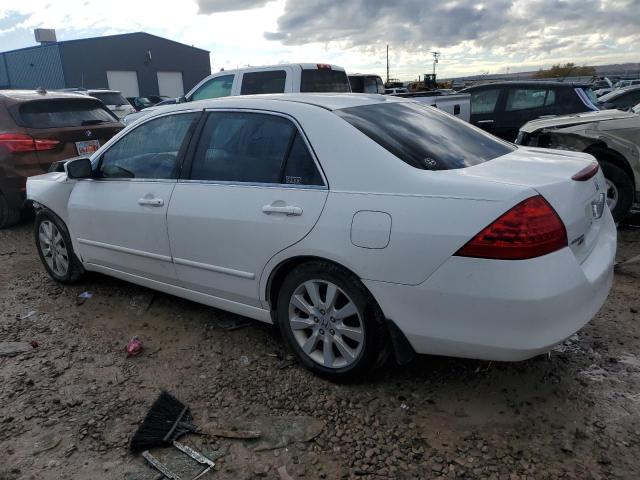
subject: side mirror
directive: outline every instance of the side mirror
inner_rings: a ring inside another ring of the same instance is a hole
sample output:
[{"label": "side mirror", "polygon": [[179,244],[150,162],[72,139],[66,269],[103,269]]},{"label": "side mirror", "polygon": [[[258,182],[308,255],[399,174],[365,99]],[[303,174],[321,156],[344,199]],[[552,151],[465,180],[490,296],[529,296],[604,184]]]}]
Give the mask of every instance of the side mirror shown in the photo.
[{"label": "side mirror", "polygon": [[178,103],[184,103],[188,102],[188,99],[184,96],[182,96],[178,98]]},{"label": "side mirror", "polygon": [[69,161],[70,162],[65,163],[64,168],[66,174],[69,179],[81,179],[88,178],[92,177],[92,165],[90,159],[85,157]]}]

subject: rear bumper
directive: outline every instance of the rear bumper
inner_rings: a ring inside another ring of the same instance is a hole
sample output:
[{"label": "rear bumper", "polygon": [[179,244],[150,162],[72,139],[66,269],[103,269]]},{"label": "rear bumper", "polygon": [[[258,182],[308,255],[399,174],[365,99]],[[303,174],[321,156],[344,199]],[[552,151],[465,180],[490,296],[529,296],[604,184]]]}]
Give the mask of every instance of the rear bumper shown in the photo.
[{"label": "rear bumper", "polygon": [[540,258],[522,261],[500,261],[458,257],[450,257],[423,285],[411,286],[371,281],[364,282],[378,301],[387,317],[393,319],[417,353],[506,361],[522,360],[545,352],[577,331],[595,316],[605,301],[611,288],[616,247],[616,230],[611,215],[606,212],[598,241],[590,255],[580,264],[568,247]]}]

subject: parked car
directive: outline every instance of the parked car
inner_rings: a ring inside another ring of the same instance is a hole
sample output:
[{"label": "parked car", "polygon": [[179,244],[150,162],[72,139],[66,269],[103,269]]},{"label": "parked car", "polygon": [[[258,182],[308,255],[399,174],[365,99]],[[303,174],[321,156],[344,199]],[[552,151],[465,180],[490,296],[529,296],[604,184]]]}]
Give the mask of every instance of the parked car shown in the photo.
[{"label": "parked car", "polygon": [[[303,63],[305,64],[282,64],[273,66],[253,67],[234,70],[221,71],[207,77],[200,82],[184,97],[177,100],[181,103],[199,100],[242,95],[301,92],[305,93],[326,92],[343,93],[351,91],[348,78],[343,68],[336,65]],[[130,115],[124,119],[125,125],[153,111],[153,107]]]},{"label": "parked car", "polygon": [[149,96],[145,97],[127,97],[127,101],[133,106],[136,111],[139,111],[145,108],[151,107],[165,100],[169,100],[169,97],[155,96]]},{"label": "parked car", "polygon": [[348,76],[352,92],[357,93],[363,93],[384,94],[384,85],[381,77],[377,75],[363,74],[350,74]]},{"label": "parked car", "polygon": [[81,95],[55,92],[18,90],[0,90],[0,228],[11,226],[18,221],[24,205],[26,180],[28,176],[41,174],[47,171],[51,163],[57,160],[92,153],[124,127],[100,101]]},{"label": "parked car", "polygon": [[470,121],[470,95],[465,93],[444,93],[439,90],[433,90],[421,92],[412,92],[395,94],[394,97],[409,99],[415,102],[437,108],[459,118],[468,122]]},{"label": "parked car", "polygon": [[82,90],[77,92],[80,93],[91,96],[100,100],[120,119],[122,119],[129,114],[135,112],[135,109],[119,91],[106,89],[89,89],[87,90]]},{"label": "parked car", "polygon": [[611,109],[628,110],[632,108],[640,102],[640,85],[637,85],[614,90],[611,92],[598,98],[598,106],[602,109]]},{"label": "parked car", "polygon": [[634,201],[640,203],[640,104],[632,111],[606,110],[595,112],[537,120],[525,124],[520,131],[516,143],[529,146],[585,152],[594,156],[598,161],[605,176],[607,188],[607,202],[615,220],[620,221],[627,215]]},{"label": "parked car", "polygon": [[476,85],[465,89],[460,92],[471,94],[471,123],[499,137],[509,141],[514,141],[521,126],[527,122],[544,116],[555,115],[560,115],[598,110],[595,97],[589,86],[585,85],[557,82],[533,81],[510,81]]},{"label": "parked car", "polygon": [[374,95],[311,95],[296,94],[228,98],[164,107],[126,129],[90,157],[66,163],[66,173],[53,173],[28,179],[28,195],[36,207],[36,246],[47,273],[58,282],[73,283],[88,269],[280,326],[284,337],[305,367],[330,378],[357,377],[384,360],[391,348],[402,362],[415,352],[497,360],[520,360],[545,352],[586,324],[604,303],[612,283],[617,231],[604,199],[605,179],[590,155],[572,152],[562,153],[513,146],[438,110],[409,101]]}]

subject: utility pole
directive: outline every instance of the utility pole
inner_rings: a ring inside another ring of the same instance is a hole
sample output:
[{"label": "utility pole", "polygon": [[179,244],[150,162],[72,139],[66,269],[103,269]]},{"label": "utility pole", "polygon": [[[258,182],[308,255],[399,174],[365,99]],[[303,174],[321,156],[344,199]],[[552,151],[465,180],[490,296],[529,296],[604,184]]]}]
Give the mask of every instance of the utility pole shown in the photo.
[{"label": "utility pole", "polygon": [[386,48],[386,82],[388,85],[389,81],[389,46],[387,43]]},{"label": "utility pole", "polygon": [[433,59],[433,74],[434,80],[435,82],[436,70],[436,64],[438,63],[438,59],[440,55],[440,52],[434,51],[432,51]]}]

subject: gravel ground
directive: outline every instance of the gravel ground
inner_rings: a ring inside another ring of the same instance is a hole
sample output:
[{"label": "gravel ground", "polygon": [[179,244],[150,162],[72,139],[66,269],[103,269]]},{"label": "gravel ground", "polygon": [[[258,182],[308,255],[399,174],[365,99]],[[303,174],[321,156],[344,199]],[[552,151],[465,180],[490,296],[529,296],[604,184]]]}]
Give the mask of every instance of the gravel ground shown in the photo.
[{"label": "gravel ground", "polygon": [[[595,319],[572,339],[545,356],[518,363],[496,363],[422,356],[403,368],[391,365],[357,385],[336,385],[312,376],[283,355],[281,342],[272,327],[93,273],[72,287],[61,287],[48,278],[38,260],[29,223],[0,232],[0,342],[37,342],[37,347],[13,357],[0,358],[0,479],[156,479],[141,457],[128,453],[128,441],[159,391],[165,388],[191,407],[197,425],[230,426],[260,418],[269,424],[276,417],[289,417],[285,426],[298,427],[303,420],[313,420],[321,433],[310,441],[294,441],[285,447],[263,450],[248,441],[190,436],[183,441],[218,459],[216,467],[204,479],[293,478],[398,478],[585,479],[640,478],[640,264],[618,271],[610,298]],[[630,226],[619,231],[619,261],[640,254],[640,228]],[[171,448],[153,451],[187,478],[198,470]],[[133,335],[138,335],[144,346],[142,355],[128,359],[122,349]],[[76,297],[85,290],[94,293],[83,305],[77,305]]]}]

